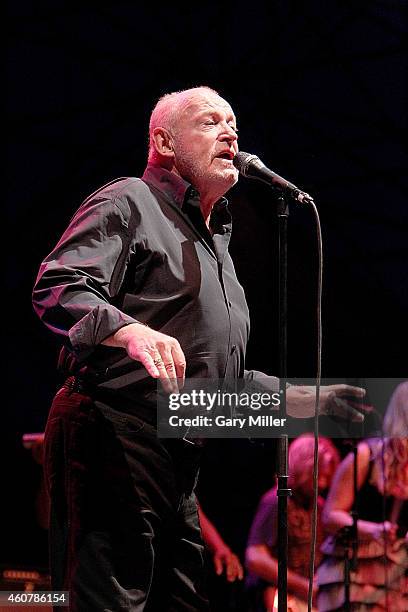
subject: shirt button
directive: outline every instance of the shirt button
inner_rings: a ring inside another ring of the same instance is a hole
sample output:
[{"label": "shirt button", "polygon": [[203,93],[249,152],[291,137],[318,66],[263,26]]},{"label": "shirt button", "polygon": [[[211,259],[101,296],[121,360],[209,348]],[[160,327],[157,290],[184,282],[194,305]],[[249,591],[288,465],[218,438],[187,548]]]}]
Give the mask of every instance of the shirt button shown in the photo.
[{"label": "shirt button", "polygon": [[231,346],[230,354],[232,355],[235,351],[236,351],[237,347],[235,344]]}]

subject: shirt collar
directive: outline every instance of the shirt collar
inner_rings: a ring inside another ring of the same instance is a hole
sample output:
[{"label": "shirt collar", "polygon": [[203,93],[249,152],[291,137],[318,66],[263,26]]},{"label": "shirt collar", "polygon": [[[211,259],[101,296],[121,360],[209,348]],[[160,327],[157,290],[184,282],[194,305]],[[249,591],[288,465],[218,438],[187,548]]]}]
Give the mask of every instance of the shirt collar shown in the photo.
[{"label": "shirt collar", "polygon": [[[148,164],[142,177],[142,180],[159,190],[172,201],[176,203],[179,208],[183,209],[184,204],[189,200],[193,199],[199,202],[199,194],[190,183],[174,173],[156,165]],[[228,201],[225,197],[221,197],[214,205],[211,215],[211,222],[217,222],[219,218],[225,223],[226,220],[231,221],[227,209]],[[227,212],[227,220],[225,217]]]},{"label": "shirt collar", "polygon": [[151,164],[148,164],[142,177],[142,180],[159,190],[173,202],[175,202],[181,210],[185,199],[187,190],[192,187],[189,183],[177,175],[159,166]]}]

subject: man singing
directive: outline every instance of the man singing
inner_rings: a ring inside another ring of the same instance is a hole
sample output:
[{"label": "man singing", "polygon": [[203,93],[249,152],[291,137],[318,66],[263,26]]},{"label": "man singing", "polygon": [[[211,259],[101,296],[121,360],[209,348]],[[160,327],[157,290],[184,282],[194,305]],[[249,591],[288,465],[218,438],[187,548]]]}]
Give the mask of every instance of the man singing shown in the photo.
[{"label": "man singing", "polygon": [[[232,161],[238,150],[236,120],[230,105],[209,87],[199,87],[162,96],[150,118],[148,165],[142,178],[120,178],[97,190],[80,206],[54,250],[42,263],[34,291],[34,308],[42,320],[64,343],[59,364],[68,378],[56,395],[48,419],[45,440],[45,470],[51,501],[50,533],[52,588],[70,591],[71,611],[196,611],[209,609],[203,587],[203,553],[194,490],[202,445],[186,440],[160,440],[156,430],[156,378],[168,393],[183,385],[184,377],[261,379],[273,390],[279,385],[276,379],[243,368],[249,329],[248,308],[228,251],[232,223],[224,195],[237,181],[238,173]],[[292,414],[311,416],[315,394],[308,389],[293,388]],[[360,391],[335,387],[321,393],[321,407],[346,391],[360,395]]]}]

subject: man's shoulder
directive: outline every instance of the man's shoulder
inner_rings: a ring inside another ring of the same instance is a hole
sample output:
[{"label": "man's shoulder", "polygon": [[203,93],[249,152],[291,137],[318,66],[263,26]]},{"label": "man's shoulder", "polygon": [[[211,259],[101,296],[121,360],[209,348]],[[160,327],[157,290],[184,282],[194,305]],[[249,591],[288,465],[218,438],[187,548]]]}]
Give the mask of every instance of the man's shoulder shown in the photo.
[{"label": "man's shoulder", "polygon": [[273,538],[274,530],[274,526],[277,519],[277,505],[276,486],[265,493],[261,498],[256,511],[252,525],[248,542],[248,545],[254,545],[267,543],[269,547],[274,545]]},{"label": "man's shoulder", "polygon": [[144,209],[150,209],[155,199],[148,186],[141,178],[133,177],[120,177],[109,182],[99,188],[88,196],[82,203],[77,211],[76,215],[93,213],[98,210],[104,215],[118,214],[125,225],[129,225],[132,219],[138,219],[139,221]]},{"label": "man's shoulder", "polygon": [[277,488],[278,487],[274,486],[263,494],[260,500],[260,506],[265,507],[269,507],[274,506],[277,502]]},{"label": "man's shoulder", "polygon": [[84,203],[97,200],[115,200],[121,197],[136,197],[149,192],[147,185],[140,178],[134,177],[118,177],[100,187],[88,196],[84,202]]}]

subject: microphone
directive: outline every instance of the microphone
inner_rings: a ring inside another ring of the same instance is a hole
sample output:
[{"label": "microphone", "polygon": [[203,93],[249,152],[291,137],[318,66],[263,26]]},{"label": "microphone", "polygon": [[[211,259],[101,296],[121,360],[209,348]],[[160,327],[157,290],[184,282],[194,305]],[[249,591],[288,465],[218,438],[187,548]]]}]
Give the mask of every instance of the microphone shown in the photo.
[{"label": "microphone", "polygon": [[233,159],[233,164],[244,177],[260,180],[283,192],[291,197],[299,203],[313,203],[313,199],[311,196],[265,166],[265,164],[255,155],[240,151]]}]

